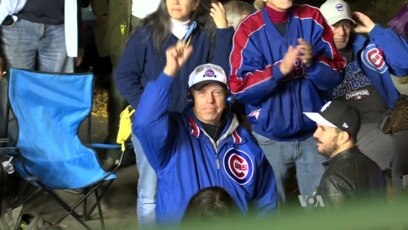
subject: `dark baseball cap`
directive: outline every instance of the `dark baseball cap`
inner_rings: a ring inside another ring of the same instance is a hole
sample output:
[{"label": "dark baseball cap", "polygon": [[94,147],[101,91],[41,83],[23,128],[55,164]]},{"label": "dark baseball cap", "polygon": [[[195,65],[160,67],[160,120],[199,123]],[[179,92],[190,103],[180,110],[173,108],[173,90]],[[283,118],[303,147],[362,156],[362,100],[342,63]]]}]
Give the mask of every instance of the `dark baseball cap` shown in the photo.
[{"label": "dark baseball cap", "polygon": [[360,115],[358,111],[355,107],[344,101],[337,100],[333,100],[328,102],[323,106],[319,112],[303,112],[306,116],[318,124],[324,126],[335,127],[347,132],[352,136],[356,138],[360,128]]}]

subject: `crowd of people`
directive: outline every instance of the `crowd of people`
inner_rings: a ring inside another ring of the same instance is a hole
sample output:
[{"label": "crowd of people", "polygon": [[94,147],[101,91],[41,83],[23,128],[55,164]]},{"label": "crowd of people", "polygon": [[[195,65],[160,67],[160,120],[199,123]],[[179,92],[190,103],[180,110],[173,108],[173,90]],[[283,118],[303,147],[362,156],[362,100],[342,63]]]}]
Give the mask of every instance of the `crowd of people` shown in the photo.
[{"label": "crowd of people", "polygon": [[[188,218],[225,216],[229,213],[255,213],[261,217],[274,212],[287,203],[288,193],[285,185],[290,176],[289,169],[295,167],[299,196],[321,197],[328,208],[356,202],[363,198],[372,197],[385,200],[387,182],[397,194],[408,188],[408,130],[386,132],[383,127],[401,96],[392,78],[408,76],[408,4],[404,5],[386,28],[375,22],[366,14],[352,10],[345,0],[328,0],[318,7],[296,4],[291,0],[238,1],[183,0],[127,1],[90,0],[97,21],[95,27],[98,54],[102,57],[109,56],[114,70],[111,76],[108,105],[109,127],[106,142],[113,143],[116,138],[120,112],[129,104],[137,111],[133,114],[132,141],[139,175],[137,193],[137,218],[141,229],[157,225],[178,224]],[[0,59],[0,87],[7,88],[7,67],[19,68],[50,72],[72,71],[74,64],[66,64],[75,57],[75,64],[80,65],[83,52],[71,36],[79,31],[66,21],[81,4],[67,4],[71,1],[11,0],[8,7],[0,8],[2,55]],[[15,140],[16,123],[1,120],[0,135]],[[1,94],[0,117],[4,116],[7,95]]]}]

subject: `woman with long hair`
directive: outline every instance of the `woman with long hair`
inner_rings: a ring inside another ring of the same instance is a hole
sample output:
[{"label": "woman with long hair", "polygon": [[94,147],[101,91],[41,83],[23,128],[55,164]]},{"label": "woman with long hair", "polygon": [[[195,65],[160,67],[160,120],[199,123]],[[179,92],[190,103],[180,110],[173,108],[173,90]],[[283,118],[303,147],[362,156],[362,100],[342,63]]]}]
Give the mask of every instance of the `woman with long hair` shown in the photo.
[{"label": "woman with long hair", "polygon": [[[193,47],[193,51],[187,63],[183,66],[174,80],[170,111],[182,112],[188,104],[188,77],[195,67],[204,63],[214,63],[224,68],[225,72],[229,73],[229,57],[234,29],[228,26],[224,9],[221,3],[208,0],[162,0],[157,10],[143,20],[129,40],[115,72],[115,82],[122,95],[133,108],[137,109],[141,95],[147,83],[157,78],[164,68],[166,59],[164,50],[183,39],[185,44]],[[155,223],[155,200],[157,179],[154,171],[148,162],[138,139],[133,134],[132,139],[136,155],[139,174],[137,212],[138,222],[141,227]]]}]

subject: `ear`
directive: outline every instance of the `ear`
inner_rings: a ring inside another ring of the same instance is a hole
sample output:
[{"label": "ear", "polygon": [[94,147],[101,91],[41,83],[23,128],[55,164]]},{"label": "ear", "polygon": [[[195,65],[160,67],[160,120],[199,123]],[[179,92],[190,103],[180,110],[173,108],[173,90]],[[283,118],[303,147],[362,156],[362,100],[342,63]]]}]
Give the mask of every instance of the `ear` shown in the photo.
[{"label": "ear", "polygon": [[187,104],[191,106],[194,106],[194,99],[195,101],[192,90],[188,90],[187,95]]},{"label": "ear", "polygon": [[339,133],[339,137],[338,142],[341,142],[338,144],[342,144],[341,145],[349,141],[350,139],[351,141],[351,137],[349,133],[345,131],[342,131]]}]

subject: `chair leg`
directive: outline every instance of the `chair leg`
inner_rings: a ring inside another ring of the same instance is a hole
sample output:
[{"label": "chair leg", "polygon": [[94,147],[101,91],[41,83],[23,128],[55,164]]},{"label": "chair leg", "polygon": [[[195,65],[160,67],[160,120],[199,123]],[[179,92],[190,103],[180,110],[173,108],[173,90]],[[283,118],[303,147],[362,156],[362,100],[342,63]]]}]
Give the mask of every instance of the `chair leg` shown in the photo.
[{"label": "chair leg", "polygon": [[[55,199],[68,213],[62,218],[61,218],[56,222],[57,224],[61,222],[68,214],[72,215],[78,222],[82,224],[85,228],[90,230],[91,229],[85,222],[81,216],[76,212],[74,210],[76,207],[71,208],[68,204],[67,204],[53,191],[49,189],[43,187],[43,189]],[[78,206],[77,204],[76,206]]]},{"label": "chair leg", "polygon": [[[112,180],[110,181],[109,181],[105,188],[102,190],[99,200],[97,200],[98,203],[100,199],[101,200],[104,196],[106,192],[112,183],[114,181]],[[89,209],[88,214],[89,212],[88,216],[89,214],[90,216],[91,212],[92,214],[97,205],[96,201],[95,204],[91,207],[93,208]]]},{"label": "chair leg", "polygon": [[[83,210],[84,212],[82,217],[81,220],[88,220],[90,216],[93,212],[96,207],[98,207],[99,215],[102,229],[105,229],[104,219],[102,213],[102,209],[100,205],[100,202],[102,198],[111,184],[112,184],[113,180],[110,180],[107,185],[103,190],[100,196],[97,190],[98,185],[95,185],[90,189],[85,190],[84,196],[79,200],[71,207],[70,207],[64,203],[67,206],[62,206],[66,209],[67,213],[59,219],[56,223],[60,223],[64,218],[70,214],[74,213],[78,216],[81,217],[74,211],[83,201],[84,203],[84,208]],[[87,203],[87,198],[93,193],[95,193],[96,197],[96,201],[92,208],[88,210]],[[58,196],[55,193],[54,196]],[[59,200],[63,201],[58,197]],[[68,207],[68,209],[66,208],[64,207]]]},{"label": "chair leg", "polygon": [[83,198],[84,196],[83,207],[83,217],[85,221],[89,220],[89,216],[87,210],[87,200],[88,202],[87,198],[88,190],[87,188],[84,192]]},{"label": "chair leg", "polygon": [[99,191],[95,190],[96,203],[98,208],[99,218],[100,218],[101,228],[103,230],[105,230],[105,226],[103,214],[100,202],[101,198],[98,194],[98,192]]},{"label": "chair leg", "polygon": [[[66,209],[67,213],[63,215],[56,223],[59,223],[74,210],[82,203],[85,202],[87,202],[87,198],[91,193],[84,193],[83,197],[79,200],[68,210]],[[86,207],[83,209],[84,211],[83,216],[81,216],[81,219],[86,220],[90,219],[84,216],[89,216],[88,211],[86,210],[85,212],[85,208],[86,209],[88,208]]]},{"label": "chair leg", "polygon": [[[11,206],[14,207],[18,206],[17,203],[22,195],[26,191],[30,184],[29,182],[25,182],[22,188],[20,189],[19,190],[18,194],[12,197]],[[41,187],[37,187],[37,189],[26,198],[23,201],[22,199],[22,204],[26,204],[28,202],[40,191],[41,191]]]},{"label": "chair leg", "polygon": [[[85,220],[88,220],[90,216],[97,206],[101,224],[101,229],[105,229],[105,225],[104,220],[102,209],[100,202],[102,198],[114,180],[110,180],[100,194],[97,189],[100,184],[95,185],[90,189],[85,190],[82,198],[80,199],[71,207],[67,204],[53,191],[43,186],[41,188],[48,192],[51,196],[55,198],[58,203],[66,210],[66,214],[62,216],[59,220],[54,223],[59,224],[66,216],[71,215],[87,229],[90,229],[88,225],[85,222]],[[95,203],[90,210],[88,210],[87,199],[92,193],[95,193],[96,199]],[[75,210],[81,203],[84,203],[83,212],[83,216],[80,216]]]}]

